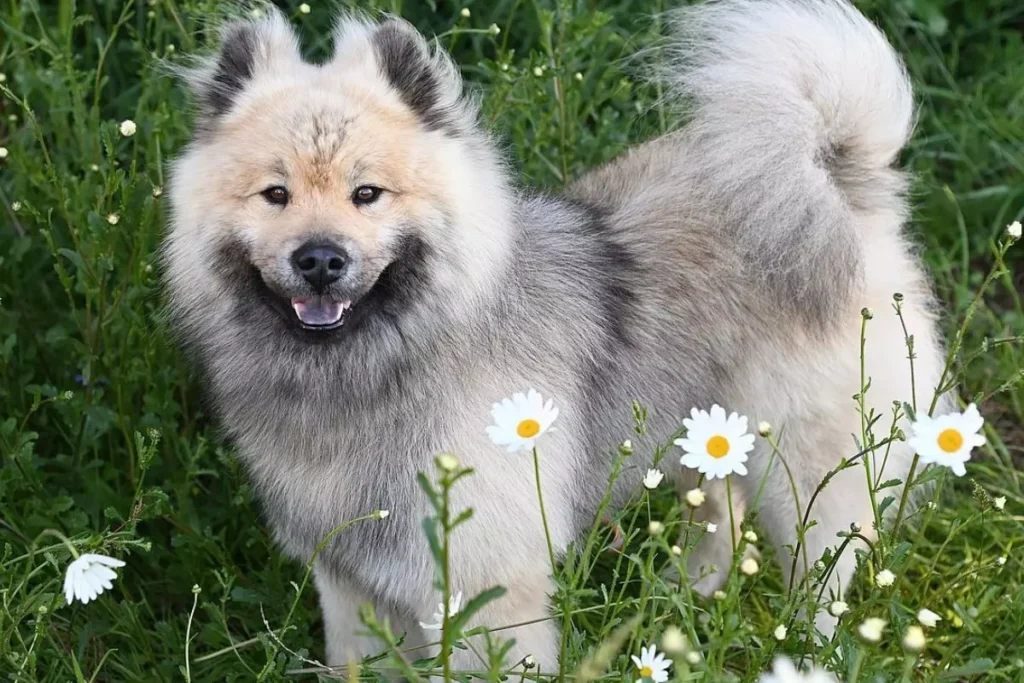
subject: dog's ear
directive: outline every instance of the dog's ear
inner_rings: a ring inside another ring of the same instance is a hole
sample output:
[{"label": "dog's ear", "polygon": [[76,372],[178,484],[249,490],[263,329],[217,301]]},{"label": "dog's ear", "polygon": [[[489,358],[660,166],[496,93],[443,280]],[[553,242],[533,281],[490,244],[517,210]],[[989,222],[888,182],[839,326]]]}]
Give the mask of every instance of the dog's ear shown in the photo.
[{"label": "dog's ear", "polygon": [[256,78],[277,73],[284,73],[302,62],[298,40],[285,17],[277,9],[267,6],[265,17],[251,20],[235,20],[225,23],[220,30],[219,48],[216,53],[200,60],[195,66],[184,71],[185,78],[192,90],[206,123],[224,115],[235,103],[239,97]]},{"label": "dog's ear", "polygon": [[402,101],[418,118],[426,129],[456,133],[475,121],[475,105],[466,94],[459,70],[448,54],[440,46],[432,45],[408,22],[398,18],[389,17],[379,23],[373,23],[360,18],[342,17],[335,34],[335,63],[338,68],[350,68],[356,64],[367,65],[366,52],[372,57],[372,64],[377,76],[396,92]]}]

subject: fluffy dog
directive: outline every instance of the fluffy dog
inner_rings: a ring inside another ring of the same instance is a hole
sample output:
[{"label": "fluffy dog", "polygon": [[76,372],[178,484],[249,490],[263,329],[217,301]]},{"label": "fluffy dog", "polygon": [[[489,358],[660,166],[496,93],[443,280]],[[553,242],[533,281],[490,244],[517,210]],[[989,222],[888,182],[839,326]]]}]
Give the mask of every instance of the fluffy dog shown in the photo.
[{"label": "fluffy dog", "polygon": [[[453,505],[477,513],[454,538],[451,564],[456,588],[470,594],[500,583],[509,593],[483,610],[478,621],[494,627],[543,619],[553,587],[529,457],[509,453],[487,439],[488,407],[510,393],[534,386],[562,409],[557,426],[541,443],[541,475],[554,544],[562,549],[590,525],[606,485],[615,444],[631,433],[633,399],[650,408],[650,443],[640,444],[618,491],[620,501],[637,485],[654,445],[669,438],[692,408],[718,404],[785,430],[782,445],[804,504],[827,472],[855,452],[862,419],[851,397],[860,391],[860,310],[874,308],[865,360],[868,407],[883,415],[912,392],[903,331],[890,310],[893,293],[903,293],[905,323],[916,339],[916,388],[930,397],[942,368],[929,283],[902,234],[907,177],[891,167],[912,128],[913,100],[905,70],[880,31],[843,0],[727,0],[681,11],[666,77],[676,100],[690,106],[685,128],[642,144],[551,197],[517,188],[450,59],[400,19],[341,18],[330,61],[306,63],[288,22],[279,15],[228,24],[219,51],[187,74],[199,108],[195,138],[173,165],[171,224],[165,246],[169,290],[180,329],[201,362],[224,425],[253,479],[276,537],[286,552],[305,561],[334,526],[380,507],[392,511],[387,521],[360,524],[334,538],[315,565],[331,664],[378,650],[360,634],[356,607],[369,600],[415,643],[439,601],[421,524],[428,508],[414,481],[441,451],[454,452],[477,473],[455,489]],[[855,521],[871,536],[873,515],[862,467],[838,474],[817,499],[806,541],[810,557],[817,558]],[[781,467],[767,473],[768,447],[760,439],[734,492],[742,508],[767,477],[758,519],[786,559],[795,541],[797,521],[791,486]],[[557,636],[550,620],[502,632],[518,641],[511,656],[531,654],[548,670],[557,664]],[[729,533],[702,540],[691,569],[729,566]],[[911,457],[904,443],[895,443],[887,456],[885,478],[905,478]],[[723,492],[709,485],[705,519],[729,527]],[[847,551],[830,581],[836,593],[850,582],[856,559]],[[719,570],[699,580],[698,589],[710,593],[724,578]]]}]

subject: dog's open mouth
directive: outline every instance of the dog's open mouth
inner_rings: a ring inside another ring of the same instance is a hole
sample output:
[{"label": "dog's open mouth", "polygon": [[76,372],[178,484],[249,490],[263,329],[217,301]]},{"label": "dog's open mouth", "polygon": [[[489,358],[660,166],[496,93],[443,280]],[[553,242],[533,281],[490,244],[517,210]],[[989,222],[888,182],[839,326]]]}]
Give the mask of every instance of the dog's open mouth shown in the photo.
[{"label": "dog's open mouth", "polygon": [[335,300],[328,297],[318,295],[310,297],[296,297],[291,299],[291,305],[300,323],[307,329],[322,330],[334,329],[343,325],[345,313],[351,305],[351,300]]}]

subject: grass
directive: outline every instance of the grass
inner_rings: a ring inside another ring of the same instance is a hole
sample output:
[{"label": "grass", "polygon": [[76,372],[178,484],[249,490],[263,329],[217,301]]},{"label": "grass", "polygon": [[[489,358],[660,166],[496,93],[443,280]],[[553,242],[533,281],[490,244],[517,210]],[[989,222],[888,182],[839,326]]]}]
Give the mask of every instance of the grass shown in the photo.
[{"label": "grass", "polygon": [[[164,319],[156,251],[162,232],[166,161],[186,142],[190,125],[186,97],[161,64],[208,43],[201,30],[221,13],[213,0],[7,2],[0,3],[0,144],[9,151],[0,168],[0,676],[15,681],[309,680],[318,676],[306,660],[322,656],[322,630],[304,567],[281,557],[266,532],[246,478],[211,420],[193,371],[173,343]],[[964,332],[953,370],[960,395],[979,404],[987,420],[988,446],[977,451],[964,479],[940,475],[929,505],[918,507],[863,563],[837,638],[830,644],[805,643],[796,611],[807,591],[788,593],[770,553],[756,578],[732,578],[723,600],[706,602],[657,575],[658,566],[674,560],[666,542],[687,517],[668,496],[653,496],[617,514],[629,536],[623,555],[600,554],[598,534],[571,552],[559,574],[558,610],[573,614],[564,624],[564,674],[575,679],[633,680],[635,671],[626,656],[677,624],[701,650],[700,663],[675,662],[679,680],[752,681],[780,653],[815,661],[849,680],[1024,681],[1024,562],[1015,544],[1024,537],[1024,390],[1020,387],[1024,362],[1024,246],[1019,244],[1000,260],[997,244],[1007,223],[1024,215],[1024,6],[1015,0],[865,0],[860,7],[882,25],[907,62],[920,98],[919,125],[901,163],[916,173],[912,227],[944,305],[944,325],[951,339]],[[670,125],[653,89],[631,80],[623,59],[653,44],[659,0],[514,0],[434,2],[368,2],[401,14],[441,40],[484,95],[484,118],[502,136],[527,185],[553,188]],[[70,539],[79,551],[105,552],[128,561],[112,591],[89,605],[65,606],[61,586],[70,551],[50,530]],[[920,606],[943,616],[920,657],[904,655],[899,639]],[[330,3],[314,2],[311,15],[285,8],[303,28],[311,55],[327,52]],[[880,644],[867,645],[855,636],[855,625],[871,615],[891,622]],[[873,588],[870,576],[885,566],[897,574],[893,588]],[[431,487],[459,486],[451,472],[425,473]],[[116,129],[123,118],[137,121],[138,133],[126,139]],[[648,518],[666,520],[668,532],[647,537]],[[787,616],[790,635],[780,643],[771,634]],[[971,310],[987,273],[996,268],[991,285]],[[993,496],[1007,497],[1005,511],[994,509]],[[427,663],[405,673],[419,679]],[[446,510],[437,510],[442,538]]]}]

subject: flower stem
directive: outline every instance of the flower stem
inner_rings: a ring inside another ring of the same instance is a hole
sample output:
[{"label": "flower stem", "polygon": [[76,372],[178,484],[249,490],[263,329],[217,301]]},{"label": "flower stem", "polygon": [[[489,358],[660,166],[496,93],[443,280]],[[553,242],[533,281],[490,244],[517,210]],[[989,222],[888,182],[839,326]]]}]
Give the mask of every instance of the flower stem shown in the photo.
[{"label": "flower stem", "polygon": [[536,446],[532,450],[537,494],[549,557],[553,578],[556,573],[556,562],[548,523],[542,493],[538,452]]}]

